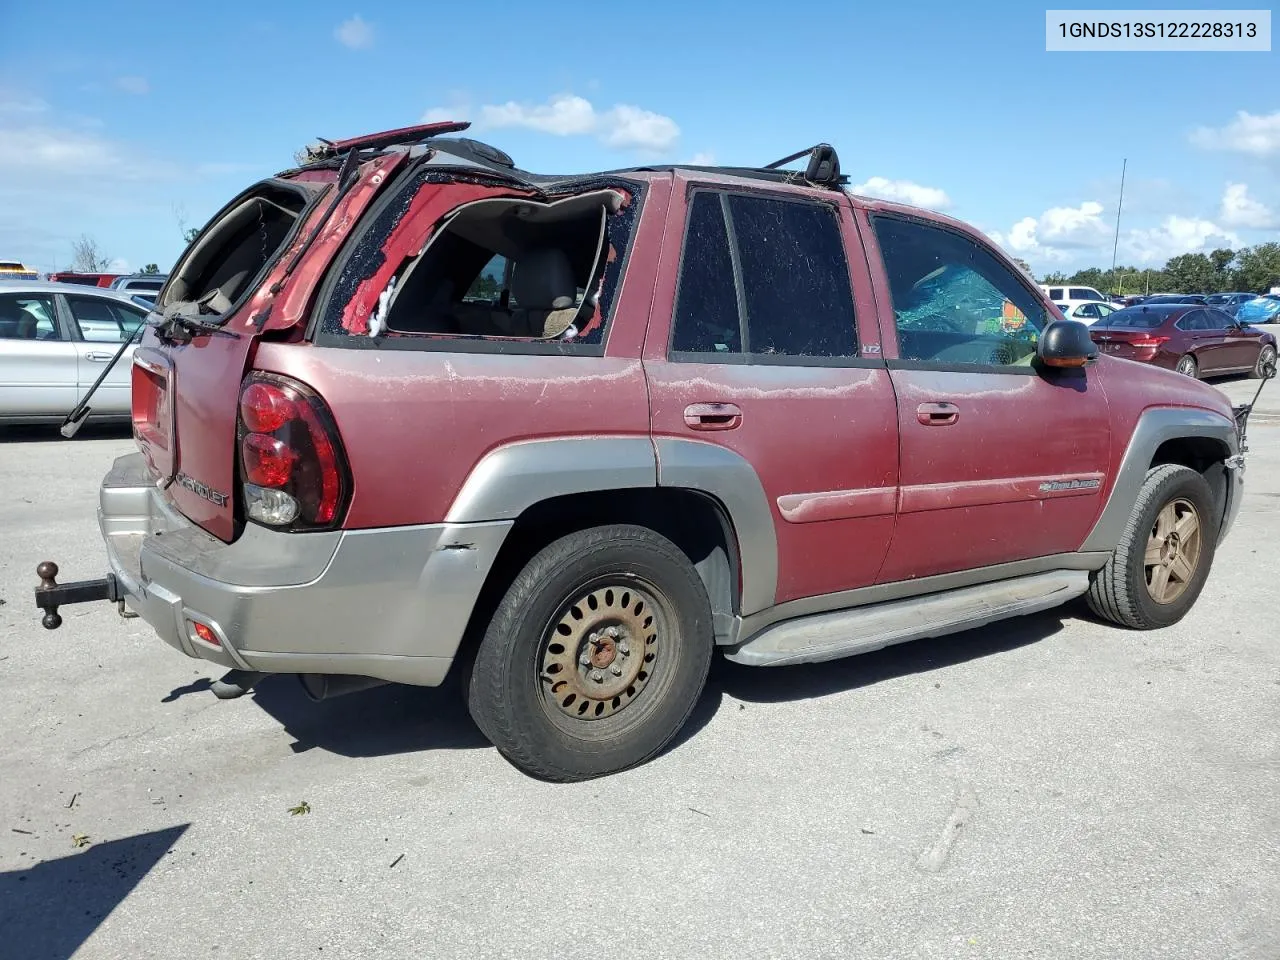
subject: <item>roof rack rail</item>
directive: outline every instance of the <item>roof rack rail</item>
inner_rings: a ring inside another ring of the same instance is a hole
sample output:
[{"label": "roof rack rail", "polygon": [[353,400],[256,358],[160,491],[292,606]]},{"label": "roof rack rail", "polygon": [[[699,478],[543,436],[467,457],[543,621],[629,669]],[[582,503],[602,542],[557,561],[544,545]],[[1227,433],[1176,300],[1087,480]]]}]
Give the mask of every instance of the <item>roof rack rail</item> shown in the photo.
[{"label": "roof rack rail", "polygon": [[808,155],[808,162],[802,178],[808,181],[825,186],[834,187],[848,182],[848,178],[841,174],[838,154],[832,145],[825,143],[819,143],[766,165],[762,170],[777,170],[785,165]]}]

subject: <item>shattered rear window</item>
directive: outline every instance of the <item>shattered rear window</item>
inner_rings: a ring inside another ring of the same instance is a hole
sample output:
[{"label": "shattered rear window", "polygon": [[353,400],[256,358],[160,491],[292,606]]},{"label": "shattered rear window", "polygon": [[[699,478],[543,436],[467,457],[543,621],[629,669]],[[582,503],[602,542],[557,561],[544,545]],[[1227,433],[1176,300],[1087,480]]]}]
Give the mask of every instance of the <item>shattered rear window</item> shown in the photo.
[{"label": "shattered rear window", "polygon": [[[550,343],[559,345],[600,347],[606,338],[643,196],[644,184],[613,177],[574,182],[572,190],[543,194],[528,187],[493,178],[461,176],[427,168],[422,171],[373,217],[346,255],[315,325],[318,334],[340,338],[409,338],[426,341],[480,341]],[[422,303],[472,313],[487,309],[500,318],[522,307],[509,288],[510,274],[504,254],[451,232],[451,228],[474,203],[491,200],[548,204],[601,190],[612,190],[624,198],[621,209],[605,214],[604,243],[599,245],[599,215],[589,256],[581,247],[574,251],[575,282],[567,309],[558,298],[555,305],[574,312],[575,322],[556,336],[475,333],[465,328],[436,328],[427,323],[406,330],[403,324],[384,325],[388,312],[414,313],[394,305],[410,295],[408,284],[419,283],[410,306]],[[417,257],[391,253],[400,261],[393,268],[386,260],[397,237],[426,252]],[[580,309],[585,295],[594,295],[594,308]],[[422,230],[422,244],[413,239]]]}]

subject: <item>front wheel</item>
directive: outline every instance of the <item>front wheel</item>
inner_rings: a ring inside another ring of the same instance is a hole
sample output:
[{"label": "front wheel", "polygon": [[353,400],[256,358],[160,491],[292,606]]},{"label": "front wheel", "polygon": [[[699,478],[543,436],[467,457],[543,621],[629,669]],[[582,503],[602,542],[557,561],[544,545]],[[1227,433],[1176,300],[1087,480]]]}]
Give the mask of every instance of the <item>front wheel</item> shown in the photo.
[{"label": "front wheel", "polygon": [[1190,355],[1185,355],[1179,359],[1176,367],[1176,371],[1184,375],[1194,378],[1198,378],[1198,365],[1196,359]]},{"label": "front wheel", "polygon": [[1120,541],[1106,565],[1094,575],[1085,599],[1094,614],[1121,625],[1137,629],[1153,629],[1171,625],[1182,619],[1199,597],[1213,560],[1219,526],[1211,489],[1202,475],[1186,466],[1167,464],[1149,470]]},{"label": "front wheel", "polygon": [[1259,356],[1251,375],[1254,378],[1262,379],[1266,375],[1266,371],[1267,367],[1276,363],[1277,356],[1277,352],[1275,347],[1268,344],[1263,346],[1260,351]]},{"label": "front wheel", "polygon": [[482,732],[512,764],[532,776],[552,781],[577,781],[616,772],[649,760],[665,747],[685,723],[704,687],[714,643],[710,605],[703,583],[687,557],[671,542],[648,528],[611,524],[562,537],[539,552],[515,578],[495,612],[477,652],[467,691],[470,713]]}]

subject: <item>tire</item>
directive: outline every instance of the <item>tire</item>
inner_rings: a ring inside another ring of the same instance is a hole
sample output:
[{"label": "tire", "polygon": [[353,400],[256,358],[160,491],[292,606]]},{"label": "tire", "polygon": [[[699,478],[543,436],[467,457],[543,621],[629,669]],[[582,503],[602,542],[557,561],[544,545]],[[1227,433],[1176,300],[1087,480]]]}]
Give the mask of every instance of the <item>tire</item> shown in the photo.
[{"label": "tire", "polygon": [[1188,354],[1181,357],[1177,363],[1175,370],[1194,379],[1198,379],[1199,374],[1197,360],[1192,356]]},{"label": "tire", "polygon": [[1277,352],[1275,347],[1269,344],[1265,344],[1260,351],[1258,359],[1250,376],[1256,379],[1261,379],[1264,375],[1264,368],[1268,363],[1275,364],[1277,357]]},{"label": "tire", "polygon": [[714,644],[711,608],[704,585],[688,558],[670,541],[645,527],[612,525],[592,528],[560,538],[535,555],[513,581],[497,607],[477,651],[467,690],[468,707],[477,726],[511,764],[535,778],[563,782],[591,779],[644,763],[659,753],[685,724],[705,686]]},{"label": "tire", "polygon": [[[1090,609],[1098,616],[1125,627],[1146,630],[1169,626],[1181,620],[1197,600],[1212,565],[1220,523],[1213,495],[1205,478],[1196,471],[1182,465],[1162,465],[1149,470],[1120,541],[1105,565],[1094,574],[1086,597]],[[1189,536],[1170,549],[1160,527],[1162,512],[1172,507],[1181,528],[1188,514],[1194,512],[1198,525],[1194,556]],[[1185,560],[1190,573],[1179,574],[1178,556]],[[1159,569],[1165,568],[1165,590],[1161,590]],[[1156,593],[1164,593],[1163,602],[1156,599]]]}]

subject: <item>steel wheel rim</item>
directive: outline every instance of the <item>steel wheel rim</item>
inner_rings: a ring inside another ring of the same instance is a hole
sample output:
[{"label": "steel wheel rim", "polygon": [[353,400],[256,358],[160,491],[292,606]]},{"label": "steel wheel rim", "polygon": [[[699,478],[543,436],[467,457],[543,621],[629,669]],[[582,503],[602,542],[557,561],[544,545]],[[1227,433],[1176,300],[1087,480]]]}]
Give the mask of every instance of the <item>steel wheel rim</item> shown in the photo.
[{"label": "steel wheel rim", "polygon": [[591,722],[603,721],[629,713],[628,709],[661,677],[665,658],[660,656],[670,618],[654,589],[641,581],[614,577],[598,580],[577,589],[550,621],[540,648],[536,667],[544,706],[554,721]]},{"label": "steel wheel rim", "polygon": [[1189,586],[1197,570],[1201,552],[1203,527],[1198,512],[1193,504],[1185,498],[1178,498],[1165,504],[1158,513],[1149,534],[1144,557],[1144,577],[1149,596],[1158,604],[1168,604],[1177,600]]},{"label": "steel wheel rim", "polygon": [[1260,370],[1270,363],[1274,361],[1277,353],[1273,347],[1265,346],[1261,352],[1259,357],[1258,366]]},{"label": "steel wheel rim", "polygon": [[1184,375],[1189,376],[1193,376],[1194,366],[1194,361],[1190,358],[1184,358],[1178,362],[1177,370]]}]

